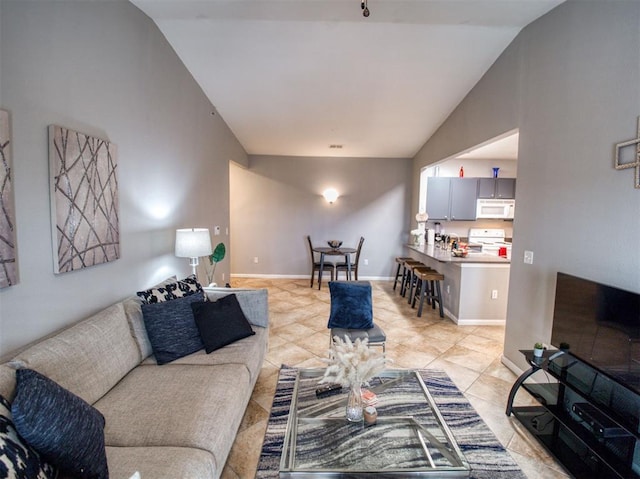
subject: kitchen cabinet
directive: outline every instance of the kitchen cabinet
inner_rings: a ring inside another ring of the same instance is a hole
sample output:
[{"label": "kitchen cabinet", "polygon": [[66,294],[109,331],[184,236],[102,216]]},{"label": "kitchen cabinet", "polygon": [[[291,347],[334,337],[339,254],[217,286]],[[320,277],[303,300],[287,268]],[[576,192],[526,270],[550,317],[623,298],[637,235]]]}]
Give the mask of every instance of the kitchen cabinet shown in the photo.
[{"label": "kitchen cabinet", "polygon": [[485,199],[489,199],[493,198],[500,199],[515,199],[515,190],[516,178],[479,178],[478,183],[478,198]]},{"label": "kitchen cabinet", "polygon": [[457,178],[433,177],[428,179],[426,208],[430,219],[436,220],[440,219],[445,220],[476,220],[476,203],[478,184],[477,178]]},{"label": "kitchen cabinet", "polygon": [[427,189],[426,211],[430,219],[448,219],[449,216],[450,178],[440,177],[428,178]]}]

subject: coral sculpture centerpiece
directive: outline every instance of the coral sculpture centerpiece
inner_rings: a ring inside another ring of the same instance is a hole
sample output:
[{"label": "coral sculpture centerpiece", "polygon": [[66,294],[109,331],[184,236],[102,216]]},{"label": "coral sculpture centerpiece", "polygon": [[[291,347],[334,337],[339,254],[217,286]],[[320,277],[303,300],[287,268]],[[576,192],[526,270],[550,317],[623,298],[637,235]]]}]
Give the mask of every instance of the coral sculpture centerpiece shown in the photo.
[{"label": "coral sculpture centerpiece", "polygon": [[378,373],[384,369],[388,361],[381,352],[369,348],[367,339],[356,339],[353,343],[347,335],[344,339],[334,335],[333,347],[329,351],[329,359],[325,360],[328,366],[320,383],[336,383],[350,389],[346,410],[346,416],[349,421],[361,421],[363,417],[363,404],[361,394],[361,385],[368,385],[370,380]]}]

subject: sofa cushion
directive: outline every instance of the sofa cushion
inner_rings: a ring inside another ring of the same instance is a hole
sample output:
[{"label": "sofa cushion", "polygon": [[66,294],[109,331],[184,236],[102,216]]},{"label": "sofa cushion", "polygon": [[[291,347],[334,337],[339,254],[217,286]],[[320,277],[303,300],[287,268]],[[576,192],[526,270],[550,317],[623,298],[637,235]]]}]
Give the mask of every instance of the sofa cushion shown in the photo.
[{"label": "sofa cushion", "polygon": [[222,470],[217,470],[214,459],[211,453],[198,449],[174,447],[107,447],[106,450],[110,477],[120,479],[131,478],[137,471],[142,479],[174,479],[178,478],[199,479],[210,479],[220,477]]},{"label": "sofa cushion", "polygon": [[19,367],[33,369],[41,373],[91,404],[108,392],[118,381],[141,361],[137,345],[130,332],[122,303],[117,303],[70,328],[29,348],[17,355],[13,362]]},{"label": "sofa cushion", "polygon": [[328,328],[365,329],[373,328],[372,296],[371,285],[367,282],[343,282],[333,281],[329,283],[331,302],[330,319],[329,317]]},{"label": "sofa cushion", "polygon": [[128,298],[123,301],[123,305],[131,333],[135,340],[139,351],[139,360],[141,361],[151,355],[153,352],[151,344],[149,340],[145,325],[141,307],[142,301],[137,296]]},{"label": "sofa cushion", "polygon": [[164,364],[204,348],[191,308],[191,303],[204,301],[204,292],[197,293],[169,301],[141,305],[146,329],[156,360],[158,364]]},{"label": "sofa cushion", "polygon": [[10,402],[12,401],[15,394],[15,369],[11,367],[6,363],[0,365],[0,395],[6,398]]},{"label": "sofa cushion", "polygon": [[195,275],[191,275],[178,281],[161,285],[144,291],[140,291],[135,294],[142,299],[143,304],[150,304],[168,301],[191,295],[200,291],[202,291],[202,287],[198,281]]},{"label": "sofa cushion", "polygon": [[239,303],[248,321],[253,325],[263,327],[267,327],[269,323],[268,293],[268,289],[253,289],[231,288],[204,288],[207,298],[211,301],[216,301],[231,294],[236,295]]},{"label": "sofa cushion", "polygon": [[191,304],[197,326],[204,344],[206,353],[210,353],[236,341],[255,334],[245,316],[241,308],[235,295],[231,294],[214,302],[197,302]]},{"label": "sofa cushion", "polygon": [[22,369],[16,371],[17,384],[16,396],[12,404],[12,412],[17,431],[42,457],[66,473],[79,478],[108,479],[108,473],[104,439],[104,417],[94,408],[81,399],[34,370]]},{"label": "sofa cushion", "polygon": [[39,454],[18,435],[14,425],[9,402],[5,398],[0,395],[0,477],[11,479],[20,479],[24,478],[39,479],[55,478],[57,475],[57,471],[53,466],[42,459]]},{"label": "sofa cushion", "polygon": [[223,467],[241,421],[253,387],[246,369],[243,365],[228,365],[210,366],[176,365],[172,363],[165,366],[139,366],[132,371],[107,395],[96,403],[95,407],[106,417],[105,439],[107,446],[136,447],[159,446],[197,448],[212,452],[218,469]]},{"label": "sofa cushion", "polygon": [[[203,349],[194,353],[173,361],[170,365],[189,365],[210,366],[226,364],[237,364],[244,365],[251,376],[252,383],[255,383],[260,372],[263,361],[267,351],[269,331],[268,328],[254,327],[253,329],[256,334],[240,340],[228,345],[209,354]],[[154,365],[157,363],[152,355],[143,361],[142,365]]]}]

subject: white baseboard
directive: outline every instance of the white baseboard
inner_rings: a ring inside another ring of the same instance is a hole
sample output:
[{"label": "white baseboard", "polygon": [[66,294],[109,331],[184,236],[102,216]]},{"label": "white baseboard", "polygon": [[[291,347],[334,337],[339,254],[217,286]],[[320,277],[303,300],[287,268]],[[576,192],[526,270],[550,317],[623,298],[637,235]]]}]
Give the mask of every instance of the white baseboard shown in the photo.
[{"label": "white baseboard", "polygon": [[524,371],[521,369],[514,363],[505,356],[503,354],[501,357],[501,362],[509,369],[515,374],[519,377]]},{"label": "white baseboard", "polygon": [[446,308],[444,308],[445,315],[452,319],[455,324],[462,326],[501,326],[505,325],[505,319],[460,319],[451,313],[451,311]]}]

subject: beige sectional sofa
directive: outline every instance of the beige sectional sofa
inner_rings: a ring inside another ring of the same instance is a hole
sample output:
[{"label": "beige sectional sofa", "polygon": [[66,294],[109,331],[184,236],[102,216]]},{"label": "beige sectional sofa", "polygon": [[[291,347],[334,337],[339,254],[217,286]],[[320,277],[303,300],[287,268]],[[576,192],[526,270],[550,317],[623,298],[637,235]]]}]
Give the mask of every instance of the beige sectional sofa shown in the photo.
[{"label": "beige sectional sofa", "polygon": [[0,365],[0,394],[11,401],[15,393],[15,367],[21,367],[36,370],[91,404],[105,416],[105,443],[110,478],[128,478],[138,471],[142,479],[183,478],[218,478],[221,474],[261,368],[268,342],[268,310],[266,290],[204,289],[210,301],[234,292],[256,334],[230,344],[209,354],[202,350],[162,366],[155,362],[145,328],[140,299],[130,298],[109,307],[89,318],[20,352],[10,361]]}]

